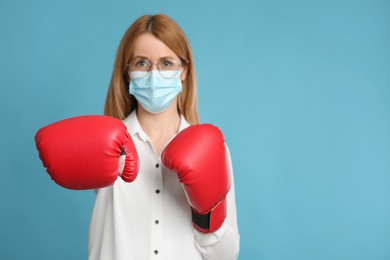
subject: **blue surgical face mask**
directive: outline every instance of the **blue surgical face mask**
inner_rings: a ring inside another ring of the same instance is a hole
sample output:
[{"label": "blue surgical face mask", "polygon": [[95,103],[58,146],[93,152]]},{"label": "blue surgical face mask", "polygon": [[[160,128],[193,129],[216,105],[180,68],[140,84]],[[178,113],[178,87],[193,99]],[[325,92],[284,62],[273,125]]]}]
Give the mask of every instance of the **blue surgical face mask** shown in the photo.
[{"label": "blue surgical face mask", "polygon": [[133,78],[131,78],[129,87],[129,91],[144,108],[149,112],[154,114],[158,114],[166,110],[176,97],[182,90],[182,83],[180,77],[181,73],[177,73],[175,77],[169,79],[162,77],[158,70],[151,70],[148,75],[142,78],[137,78],[133,71]]}]

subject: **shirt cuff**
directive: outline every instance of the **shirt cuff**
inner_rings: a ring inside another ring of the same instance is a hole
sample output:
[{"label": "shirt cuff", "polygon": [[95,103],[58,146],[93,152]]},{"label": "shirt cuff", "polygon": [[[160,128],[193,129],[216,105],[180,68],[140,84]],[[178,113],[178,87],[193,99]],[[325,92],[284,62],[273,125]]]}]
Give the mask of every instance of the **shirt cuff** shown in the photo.
[{"label": "shirt cuff", "polygon": [[222,239],[226,232],[226,226],[224,222],[221,227],[216,231],[212,233],[203,233],[194,228],[195,239],[201,247],[205,247],[210,246],[217,243]]}]

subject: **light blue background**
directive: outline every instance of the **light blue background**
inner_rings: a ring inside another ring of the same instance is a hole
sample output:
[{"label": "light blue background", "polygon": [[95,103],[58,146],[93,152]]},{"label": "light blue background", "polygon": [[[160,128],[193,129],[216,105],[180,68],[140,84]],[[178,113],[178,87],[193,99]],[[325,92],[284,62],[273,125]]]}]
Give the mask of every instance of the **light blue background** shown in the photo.
[{"label": "light blue background", "polygon": [[240,259],[289,260],[390,260],[390,1],[258,1],[181,1],[177,0],[153,1],[36,0],[0,1],[0,96],[1,120],[0,259],[87,259],[87,232],[94,199],[93,192],[64,190],[52,182],[39,161],[33,137],[36,131],[44,125],[67,117],[85,114],[101,114],[118,44],[127,27],[142,14],[162,12],[168,14],[180,24],[191,42],[197,68],[201,117],[202,121],[216,124],[223,130],[231,150],[234,165],[241,246]]}]

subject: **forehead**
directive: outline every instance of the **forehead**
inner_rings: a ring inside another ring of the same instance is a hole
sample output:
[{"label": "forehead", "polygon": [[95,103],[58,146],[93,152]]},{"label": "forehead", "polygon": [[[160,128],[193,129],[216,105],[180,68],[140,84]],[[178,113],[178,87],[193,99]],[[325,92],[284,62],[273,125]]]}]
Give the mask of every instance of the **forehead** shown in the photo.
[{"label": "forehead", "polygon": [[139,56],[146,57],[153,60],[158,59],[162,57],[170,56],[174,58],[178,58],[176,54],[163,42],[150,33],[146,33],[141,35],[135,40],[133,47],[133,57]]}]

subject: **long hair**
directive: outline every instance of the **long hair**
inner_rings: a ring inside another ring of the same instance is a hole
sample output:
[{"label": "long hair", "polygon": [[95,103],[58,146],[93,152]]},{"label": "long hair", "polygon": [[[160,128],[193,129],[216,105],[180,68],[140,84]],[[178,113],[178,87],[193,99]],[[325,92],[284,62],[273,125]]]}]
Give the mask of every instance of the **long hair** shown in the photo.
[{"label": "long hair", "polygon": [[145,33],[150,33],[169,47],[181,60],[187,68],[187,74],[183,84],[183,90],[178,96],[178,112],[183,115],[190,124],[195,124],[199,123],[199,119],[197,103],[197,94],[195,70],[192,53],[189,42],[184,33],[175,21],[163,14],[145,15],[137,19],[128,29],[122,39],[118,48],[111,80],[106,99],[104,110],[104,114],[123,120],[138,106],[135,97],[129,94],[129,77],[127,71],[127,65],[132,58],[135,40],[141,35]]}]

